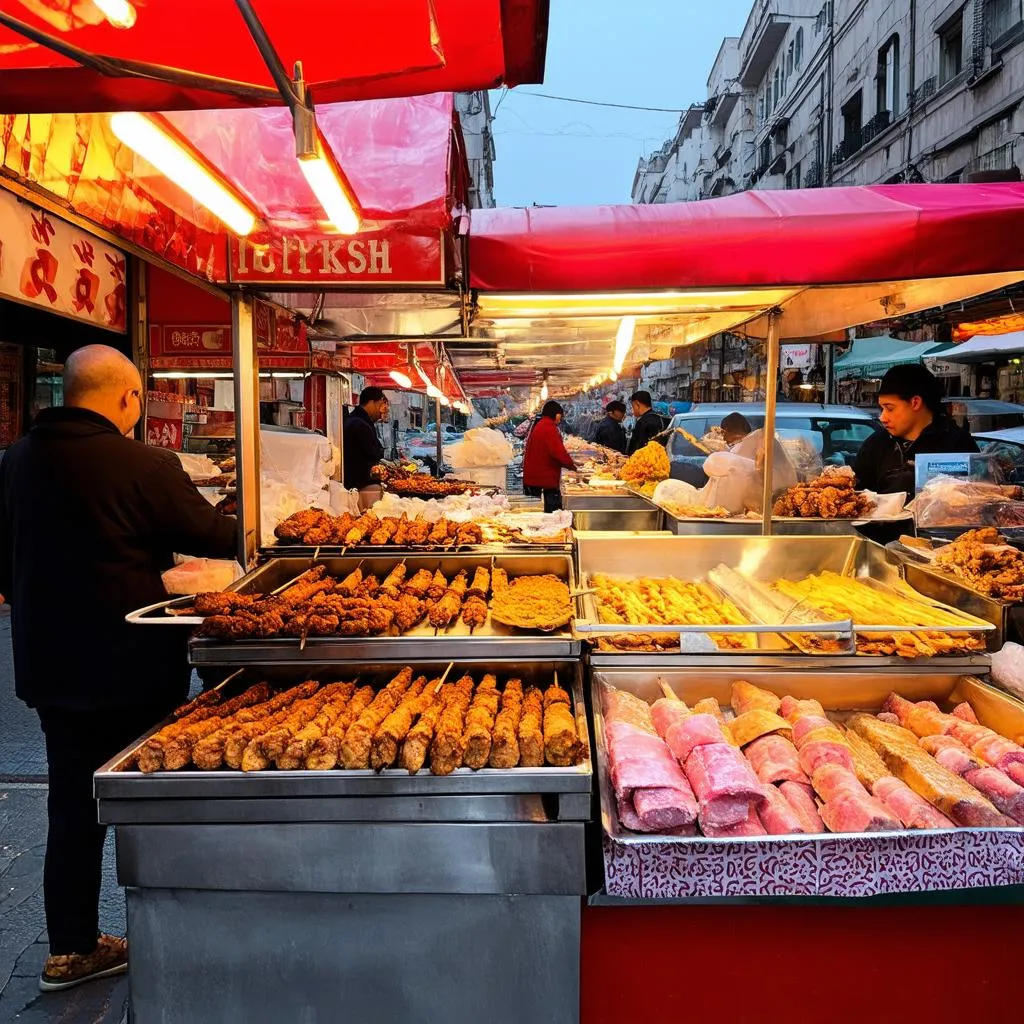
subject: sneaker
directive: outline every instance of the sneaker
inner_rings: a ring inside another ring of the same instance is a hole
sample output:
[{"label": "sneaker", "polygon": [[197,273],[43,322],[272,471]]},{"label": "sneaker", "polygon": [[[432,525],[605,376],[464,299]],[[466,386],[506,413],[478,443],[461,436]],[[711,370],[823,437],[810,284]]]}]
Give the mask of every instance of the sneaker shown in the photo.
[{"label": "sneaker", "polygon": [[39,989],[44,992],[61,991],[92,980],[126,973],[128,965],[127,940],[123,938],[104,934],[99,936],[96,949],[89,954],[52,955],[48,957],[39,980]]}]

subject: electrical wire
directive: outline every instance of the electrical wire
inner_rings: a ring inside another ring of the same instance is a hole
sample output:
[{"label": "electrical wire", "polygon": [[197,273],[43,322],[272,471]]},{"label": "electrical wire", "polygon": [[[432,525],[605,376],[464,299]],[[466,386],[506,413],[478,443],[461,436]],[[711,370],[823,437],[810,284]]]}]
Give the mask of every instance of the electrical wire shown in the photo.
[{"label": "electrical wire", "polygon": [[668,108],[626,104],[598,101],[527,91],[516,89],[516,96],[525,96],[586,105],[628,110],[680,114],[685,113],[686,108]]}]

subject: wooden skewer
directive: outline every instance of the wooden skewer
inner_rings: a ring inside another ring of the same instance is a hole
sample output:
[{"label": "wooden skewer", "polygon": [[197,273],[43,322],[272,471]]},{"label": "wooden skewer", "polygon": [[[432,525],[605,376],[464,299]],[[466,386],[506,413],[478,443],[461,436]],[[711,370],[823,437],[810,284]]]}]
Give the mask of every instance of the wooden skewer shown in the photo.
[{"label": "wooden skewer", "polygon": [[682,701],[665,680],[658,676],[657,682],[664,696],[669,699],[681,703]]},{"label": "wooden skewer", "polygon": [[318,560],[321,548],[321,546],[317,545],[314,552],[312,561],[314,565]]},{"label": "wooden skewer", "polygon": [[438,681],[434,691],[435,695],[440,692],[450,672],[454,665],[454,662],[450,662],[442,676]]},{"label": "wooden skewer", "polygon": [[293,578],[273,590],[269,596],[275,596],[286,590],[294,584],[307,570],[304,570]]}]

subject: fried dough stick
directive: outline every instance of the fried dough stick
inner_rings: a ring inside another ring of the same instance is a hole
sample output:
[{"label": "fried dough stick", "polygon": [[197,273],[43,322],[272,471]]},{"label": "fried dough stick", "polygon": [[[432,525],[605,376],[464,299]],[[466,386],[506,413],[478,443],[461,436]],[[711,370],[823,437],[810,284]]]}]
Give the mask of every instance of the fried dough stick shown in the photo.
[{"label": "fried dough stick", "polygon": [[283,751],[275,760],[275,767],[279,770],[293,771],[302,767],[315,741],[323,736],[344,711],[355,689],[355,682],[340,684],[334,694],[321,709],[313,719],[295,733]]},{"label": "fried dough stick", "polygon": [[486,766],[491,753],[492,739],[492,732],[501,699],[495,676],[487,674],[477,688],[466,716],[462,741],[464,766],[473,769],[479,769]]},{"label": "fried dough stick", "polygon": [[431,772],[435,775],[448,775],[461,765],[464,754],[462,739],[466,713],[471,703],[473,691],[473,680],[467,674],[454,684],[454,689],[439,718],[436,732],[431,747]]},{"label": "fried dough stick", "polygon": [[501,709],[496,718],[492,736],[489,764],[492,768],[512,768],[518,765],[520,756],[518,733],[523,703],[523,692],[521,680],[516,679],[506,681],[501,700]]},{"label": "fried dough stick", "polygon": [[394,711],[386,717],[372,739],[370,757],[370,766],[376,773],[391,767],[395,762],[401,745],[416,718],[432,703],[435,695],[434,690],[439,680],[435,680],[428,686],[426,677],[422,676],[417,678],[403,697]]},{"label": "fried dough stick", "polygon": [[384,720],[395,709],[412,682],[412,668],[407,666],[379,692],[372,702],[349,728],[342,742],[340,752],[340,763],[347,769],[369,769],[372,738]]},{"label": "fried dough stick", "polygon": [[149,773],[162,769],[170,770],[174,767],[182,767],[187,764],[194,744],[222,726],[225,720],[237,711],[268,699],[271,691],[267,683],[261,683],[249,688],[238,696],[219,705],[202,709],[161,729],[145,743],[139,753],[138,765],[142,772]]},{"label": "fried dough stick", "polygon": [[543,720],[544,754],[549,763],[556,766],[563,767],[574,764],[578,751],[578,742],[576,722],[572,714],[569,694],[555,682],[544,692],[544,713]]},{"label": "fried dough stick", "polygon": [[540,689],[531,685],[525,692],[518,732],[518,739],[520,751],[519,767],[541,767],[544,763],[544,740],[542,728],[543,720],[543,699]]},{"label": "fried dough stick", "polygon": [[402,746],[401,755],[401,765],[410,775],[414,775],[423,767],[442,712],[455,687],[454,682],[443,685],[441,691],[421,714],[416,723],[410,730]]},{"label": "fried dough stick", "polygon": [[232,736],[241,733],[248,733],[250,738],[264,730],[266,721],[297,700],[308,698],[320,687],[318,682],[308,681],[283,691],[264,703],[240,711],[220,729],[199,741],[192,749],[192,760],[196,767],[202,770],[214,770],[222,766],[227,743]]},{"label": "fried dough stick", "polygon": [[357,690],[336,720],[320,738],[314,741],[306,758],[305,767],[308,770],[329,771],[337,766],[341,743],[346,732],[352,724],[373,701],[376,694],[372,686],[366,685]]}]

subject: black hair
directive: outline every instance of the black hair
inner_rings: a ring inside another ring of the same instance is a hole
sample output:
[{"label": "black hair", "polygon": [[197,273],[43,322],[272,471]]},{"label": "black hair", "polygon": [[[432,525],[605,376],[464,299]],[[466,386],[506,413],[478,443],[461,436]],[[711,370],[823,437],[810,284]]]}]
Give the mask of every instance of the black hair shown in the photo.
[{"label": "black hair", "polygon": [[648,407],[652,407],[652,397],[649,391],[643,390],[632,393],[630,401],[635,401]]},{"label": "black hair", "polygon": [[626,408],[625,403],[619,400],[613,400],[606,405],[606,413],[619,412],[626,413]]},{"label": "black hair", "polygon": [[377,386],[370,385],[363,388],[360,394],[359,401],[359,406],[364,406],[369,402],[385,400],[385,394],[383,389]]},{"label": "black hair", "polygon": [[747,418],[738,412],[733,412],[723,418],[720,425],[722,430],[729,434],[742,434],[745,436],[751,433],[752,428]]},{"label": "black hair", "polygon": [[891,367],[882,378],[878,393],[880,398],[886,395],[896,396],[905,401],[909,401],[917,395],[933,415],[940,415],[942,410],[940,385],[935,376],[921,363],[911,363]]},{"label": "black hair", "polygon": [[546,402],[541,411],[541,415],[554,419],[559,414],[564,415],[564,409],[556,400],[550,400]]}]

